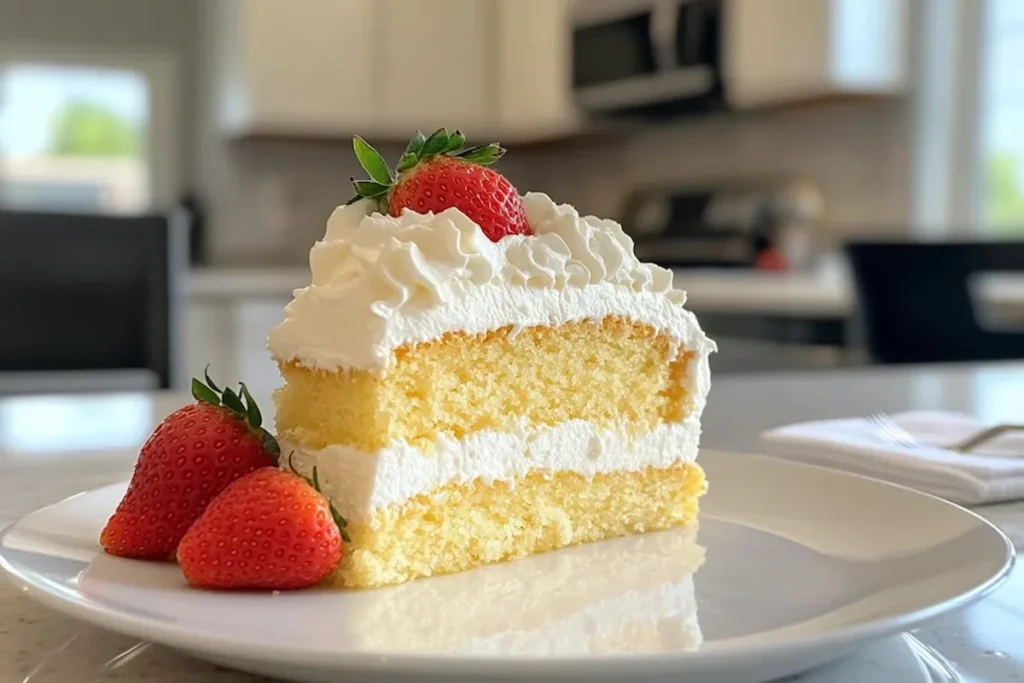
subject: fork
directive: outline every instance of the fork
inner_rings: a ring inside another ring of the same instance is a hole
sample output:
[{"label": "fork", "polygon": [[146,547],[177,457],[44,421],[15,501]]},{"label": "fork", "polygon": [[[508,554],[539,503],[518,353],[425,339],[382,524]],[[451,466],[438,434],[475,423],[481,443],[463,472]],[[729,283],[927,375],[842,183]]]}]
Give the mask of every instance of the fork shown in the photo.
[{"label": "fork", "polygon": [[[916,438],[905,429],[896,423],[890,416],[883,412],[876,412],[869,415],[868,418],[881,438],[891,444],[907,448],[914,448],[922,445]],[[962,441],[952,445],[947,449],[960,453],[968,453],[973,449],[982,444],[1005,433],[1015,431],[1024,431],[1024,425],[1012,424],[1003,424],[984,429]]]},{"label": "fork", "polygon": [[890,444],[906,448],[914,448],[920,445],[917,439],[906,430],[895,422],[890,416],[883,412],[870,413],[868,417],[869,422],[873,425],[876,431],[881,438]]}]

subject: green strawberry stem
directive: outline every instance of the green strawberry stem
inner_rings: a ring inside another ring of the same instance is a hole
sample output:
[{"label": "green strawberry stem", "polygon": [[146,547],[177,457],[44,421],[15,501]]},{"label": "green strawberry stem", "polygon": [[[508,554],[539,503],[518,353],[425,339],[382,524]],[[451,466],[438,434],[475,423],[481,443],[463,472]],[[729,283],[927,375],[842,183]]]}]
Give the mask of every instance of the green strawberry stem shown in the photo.
[{"label": "green strawberry stem", "polygon": [[262,426],[262,415],[257,404],[245,384],[241,383],[237,392],[229,388],[220,389],[214,381],[210,378],[208,365],[204,371],[205,383],[197,378],[192,379],[191,388],[193,397],[199,402],[221,407],[246,423],[250,430],[260,437],[264,449],[275,456],[280,456],[280,447],[273,435]]},{"label": "green strawberry stem", "polygon": [[357,194],[346,203],[351,204],[361,199],[367,199],[375,201],[379,210],[384,211],[389,201],[391,192],[397,184],[401,175],[419,164],[439,155],[459,158],[471,163],[487,167],[502,157],[506,150],[496,143],[464,148],[465,136],[459,131],[450,134],[446,128],[440,128],[428,137],[418,131],[405,148],[396,168],[392,170],[379,152],[358,135],[353,137],[353,147],[357,158],[371,179],[365,180],[351,179]]},{"label": "green strawberry stem", "polygon": [[345,530],[348,525],[347,521],[336,508],[331,500],[323,493],[318,476],[318,470],[316,466],[313,467],[311,477],[307,477],[301,474],[294,466],[294,451],[289,454],[288,461],[288,466],[292,473],[306,481],[313,489],[325,499],[328,504],[332,517],[338,529],[343,541],[350,543],[351,539]]}]

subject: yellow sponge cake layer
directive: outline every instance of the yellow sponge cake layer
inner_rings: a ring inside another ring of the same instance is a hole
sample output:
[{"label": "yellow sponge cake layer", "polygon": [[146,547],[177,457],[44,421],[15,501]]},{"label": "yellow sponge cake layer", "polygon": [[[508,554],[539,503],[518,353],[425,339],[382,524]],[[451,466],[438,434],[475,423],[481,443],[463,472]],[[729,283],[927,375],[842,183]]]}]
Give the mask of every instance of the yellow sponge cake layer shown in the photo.
[{"label": "yellow sponge cake layer", "polygon": [[356,369],[334,372],[309,369],[289,359],[278,359],[285,384],[276,394],[278,435],[309,450],[336,444],[350,445],[371,453],[398,439],[422,449],[430,449],[441,433],[457,439],[477,430],[508,430],[526,421],[536,426],[554,425],[573,419],[590,421],[599,426],[627,423],[639,434],[662,422],[677,422],[685,417],[690,408],[684,380],[692,354],[675,350],[671,337],[647,325],[611,315],[599,321],[572,322],[555,327],[535,326],[517,330],[510,326],[482,334],[451,332],[434,341],[397,348],[393,364],[381,375]]},{"label": "yellow sponge cake layer", "polygon": [[514,481],[488,484],[478,479],[466,484],[450,483],[396,505],[375,510],[368,518],[348,528],[351,539],[335,578],[336,584],[347,588],[366,588],[400,583],[419,577],[455,572],[571,545],[688,524],[696,519],[699,498],[707,488],[703,472],[697,463],[681,463],[667,467],[605,473],[589,478],[570,471],[547,475],[536,471]]}]

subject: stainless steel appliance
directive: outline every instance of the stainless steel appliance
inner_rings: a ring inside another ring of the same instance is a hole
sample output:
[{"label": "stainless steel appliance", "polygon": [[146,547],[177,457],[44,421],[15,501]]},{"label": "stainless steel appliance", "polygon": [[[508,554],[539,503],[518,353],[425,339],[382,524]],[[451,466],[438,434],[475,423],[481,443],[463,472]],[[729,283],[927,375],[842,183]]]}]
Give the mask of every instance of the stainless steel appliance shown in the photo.
[{"label": "stainless steel appliance", "polygon": [[633,238],[637,257],[668,267],[800,268],[814,249],[815,228],[823,213],[823,198],[817,186],[808,181],[783,178],[765,178],[745,181],[725,181],[698,185],[650,187],[636,190],[628,197],[622,215],[622,226]]},{"label": "stainless steel appliance", "polygon": [[592,115],[676,116],[692,112],[750,109],[839,97],[896,95],[905,92],[908,82],[908,0],[576,0],[572,8],[572,62],[574,95],[581,109]]},{"label": "stainless steel appliance", "polygon": [[720,25],[723,2],[719,0],[588,0],[575,4],[573,35],[573,80],[576,100],[582,108],[591,112],[631,111],[649,114],[675,114],[688,110],[716,108],[723,105],[722,94]]}]

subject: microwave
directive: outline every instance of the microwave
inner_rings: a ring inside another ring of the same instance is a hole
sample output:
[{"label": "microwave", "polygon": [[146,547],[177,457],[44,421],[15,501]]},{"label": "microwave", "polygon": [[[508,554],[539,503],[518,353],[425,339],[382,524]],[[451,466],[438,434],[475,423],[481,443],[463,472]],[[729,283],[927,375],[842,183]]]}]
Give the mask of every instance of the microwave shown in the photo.
[{"label": "microwave", "polygon": [[678,115],[693,111],[736,110],[850,96],[904,95],[908,85],[908,0],[575,0],[571,10],[571,62],[573,95],[580,110],[589,115],[632,113],[652,115]]},{"label": "microwave", "polygon": [[585,0],[576,2],[573,15],[572,63],[574,96],[578,105],[587,113],[624,112],[672,115],[687,111],[713,109],[724,105],[723,94],[721,28],[723,0]]}]

